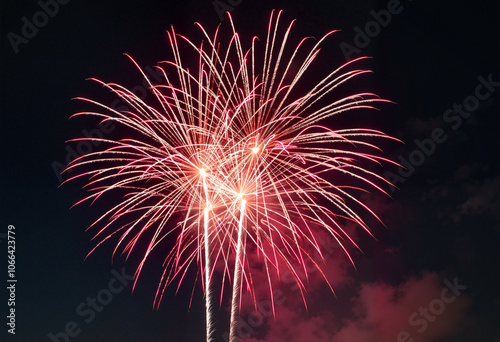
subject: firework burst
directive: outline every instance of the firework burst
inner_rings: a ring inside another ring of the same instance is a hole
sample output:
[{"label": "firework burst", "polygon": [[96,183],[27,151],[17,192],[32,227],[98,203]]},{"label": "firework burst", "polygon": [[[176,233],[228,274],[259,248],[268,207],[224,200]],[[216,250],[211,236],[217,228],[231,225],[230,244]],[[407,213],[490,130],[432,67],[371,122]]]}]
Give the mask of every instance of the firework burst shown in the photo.
[{"label": "firework burst", "polygon": [[[157,307],[161,301],[166,287],[174,282],[180,287],[191,267],[197,270],[206,296],[207,340],[211,340],[213,332],[211,315],[214,304],[212,281],[216,264],[223,264],[220,302],[227,282],[232,283],[231,329],[230,336],[234,339],[234,327],[244,289],[252,294],[252,273],[247,254],[252,249],[260,259],[266,275],[271,299],[273,287],[272,274],[284,267],[292,272],[303,295],[305,286],[291,262],[298,262],[306,275],[306,263],[311,261],[321,271],[307,250],[311,248],[322,254],[314,231],[324,229],[333,237],[351,259],[345,245],[355,243],[342,227],[345,220],[353,221],[369,233],[369,229],[357,211],[362,210],[377,216],[354,195],[355,190],[372,189],[384,192],[380,187],[386,180],[364,165],[391,161],[382,157],[373,139],[394,139],[379,131],[364,128],[334,129],[323,125],[324,120],[353,109],[372,108],[376,102],[388,102],[371,93],[358,93],[338,98],[335,90],[352,79],[368,72],[354,67],[362,58],[345,63],[305,91],[303,79],[319,52],[321,43],[335,31],[330,32],[307,48],[310,38],[305,38],[292,48],[289,42],[293,22],[283,30],[279,29],[282,12],[273,12],[270,17],[267,35],[262,43],[255,36],[245,49],[230,17],[231,35],[225,44],[218,28],[212,37],[198,24],[204,37],[203,43],[197,44],[171,29],[167,34],[174,58],[159,67],[165,79],[163,84],[153,85],[134,60],[130,58],[148,82],[155,101],[149,104],[121,85],[94,80],[127,102],[129,110],[119,111],[87,98],[78,98],[97,106],[98,111],[76,113],[72,117],[88,115],[123,126],[125,132],[132,130],[135,138],[107,139],[85,138],[72,140],[96,140],[107,147],[74,160],[66,169],[78,172],[67,180],[84,177],[89,195],[79,202],[95,201],[113,191],[124,197],[91,225],[98,227],[96,247],[116,235],[117,241],[113,254],[141,254],[141,259],[135,274],[134,288],[148,256],[156,249],[174,241],[165,254],[164,269],[154,302]],[[197,55],[197,66],[191,70],[182,63],[180,44],[187,44]],[[148,247],[136,250],[141,241],[145,241]],[[339,180],[352,179],[351,186]]]}]

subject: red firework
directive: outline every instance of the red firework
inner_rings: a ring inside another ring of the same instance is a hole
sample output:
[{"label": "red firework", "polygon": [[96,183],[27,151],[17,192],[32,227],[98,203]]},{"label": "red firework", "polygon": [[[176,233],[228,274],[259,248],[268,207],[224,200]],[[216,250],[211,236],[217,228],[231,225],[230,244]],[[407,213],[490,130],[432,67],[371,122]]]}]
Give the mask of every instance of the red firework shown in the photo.
[{"label": "red firework", "polygon": [[[147,240],[147,249],[134,251],[142,256],[135,274],[136,281],[149,255],[166,238],[176,242],[165,256],[164,270],[155,299],[155,305],[159,305],[166,287],[176,280],[180,287],[191,265],[199,271],[206,296],[207,340],[212,338],[212,301],[211,284],[215,263],[223,263],[222,283],[232,281],[231,339],[243,288],[253,293],[247,252],[253,249],[263,263],[272,300],[273,273],[285,267],[292,272],[303,294],[305,287],[292,263],[298,261],[307,275],[306,262],[312,262],[321,272],[321,267],[306,250],[311,248],[321,254],[315,231],[325,229],[349,255],[344,242],[357,245],[342,227],[345,220],[351,220],[369,233],[368,227],[357,212],[361,210],[378,217],[354,195],[355,191],[373,189],[384,192],[380,186],[387,181],[364,165],[374,163],[393,162],[379,155],[380,150],[372,141],[376,139],[395,139],[379,131],[365,128],[333,129],[321,124],[326,119],[354,109],[371,108],[378,102],[388,102],[371,93],[359,93],[338,97],[335,90],[352,79],[369,72],[355,67],[361,58],[345,63],[304,92],[304,78],[320,50],[320,45],[334,30],[307,48],[308,38],[302,39],[296,47],[287,48],[293,22],[281,33],[279,29],[281,14],[272,12],[262,53],[258,48],[258,40],[255,36],[245,50],[231,20],[232,35],[226,44],[219,40],[219,28],[212,37],[198,24],[206,40],[198,45],[171,29],[168,35],[174,58],[161,69],[166,82],[155,86],[130,57],[148,83],[156,101],[150,105],[121,85],[95,80],[126,102],[131,110],[119,111],[87,98],[78,98],[99,107],[99,111],[75,113],[72,117],[88,115],[116,123],[134,132],[134,138],[111,139],[83,138],[71,141],[89,140],[98,141],[106,148],[75,159],[65,171],[76,169],[78,173],[67,180],[84,177],[89,195],[79,202],[95,201],[107,193],[117,192],[125,196],[91,225],[99,227],[96,247],[113,236],[118,235],[115,251],[129,256],[141,240]],[[178,41],[187,43],[196,54],[199,63],[193,72],[183,65]],[[339,177],[352,180],[351,185],[338,182]],[[175,71],[172,76],[165,71],[168,67]],[[222,301],[224,284],[220,296]]]}]

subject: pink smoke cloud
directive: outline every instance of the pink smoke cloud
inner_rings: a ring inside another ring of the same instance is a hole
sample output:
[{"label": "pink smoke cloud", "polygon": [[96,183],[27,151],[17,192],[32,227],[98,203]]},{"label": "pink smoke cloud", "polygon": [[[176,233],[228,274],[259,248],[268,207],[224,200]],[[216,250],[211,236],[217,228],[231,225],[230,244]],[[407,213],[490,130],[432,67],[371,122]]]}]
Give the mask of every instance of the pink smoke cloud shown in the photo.
[{"label": "pink smoke cloud", "polygon": [[[440,337],[452,337],[464,318],[470,301],[466,293],[466,286],[457,279],[442,279],[437,273],[425,273],[419,277],[413,277],[398,285],[393,285],[380,282],[362,284],[351,299],[351,306],[342,311],[325,309],[321,304],[327,293],[308,293],[315,299],[310,304],[309,312],[300,306],[300,301],[288,291],[283,291],[281,299],[286,299],[277,308],[276,319],[268,317],[266,323],[251,328],[251,333],[245,341],[250,342],[386,342],[394,341],[401,342],[428,342]],[[255,337],[260,328],[260,338]],[[340,291],[337,295],[342,296],[344,291]]]}]

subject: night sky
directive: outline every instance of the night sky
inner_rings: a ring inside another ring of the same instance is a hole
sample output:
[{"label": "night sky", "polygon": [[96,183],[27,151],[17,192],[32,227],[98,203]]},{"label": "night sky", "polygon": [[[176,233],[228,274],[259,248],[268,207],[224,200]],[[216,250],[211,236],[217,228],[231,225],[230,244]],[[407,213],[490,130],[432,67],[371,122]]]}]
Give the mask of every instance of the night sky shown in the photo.
[{"label": "night sky", "polygon": [[[381,172],[399,188],[385,187],[390,197],[376,192],[359,197],[385,222],[369,221],[374,238],[348,226],[363,252],[350,248],[356,270],[335,244],[326,246],[326,273],[335,291],[334,296],[317,273],[309,279],[306,312],[299,293],[287,279],[276,286],[281,300],[277,307],[275,321],[265,309],[253,313],[246,299],[242,314],[241,342],[377,342],[404,341],[437,342],[500,341],[499,245],[500,241],[500,167],[498,150],[500,101],[500,4],[495,1],[346,1],[228,1],[82,1],[2,1],[1,6],[1,206],[0,240],[2,341],[188,342],[204,340],[204,302],[199,279],[190,310],[189,305],[195,274],[176,292],[175,286],[167,290],[160,310],[152,310],[154,295],[161,272],[161,256],[148,262],[133,293],[131,277],[139,259],[111,258],[114,242],[106,243],[85,260],[95,242],[90,241],[96,230],[84,231],[111,204],[99,203],[68,209],[86,194],[76,182],[60,186],[59,172],[77,146],[64,143],[96,128],[95,120],[67,118],[82,109],[82,103],[71,99],[80,95],[112,103],[116,98],[86,78],[94,77],[133,88],[142,85],[141,75],[123,53],[130,54],[142,67],[151,69],[160,61],[173,59],[165,31],[172,25],[177,31],[196,40],[201,36],[193,23],[200,21],[210,34],[221,21],[223,8],[231,9],[237,29],[246,43],[255,35],[264,38],[271,9],[284,9],[284,23],[297,19],[293,35],[320,37],[334,28],[343,30],[324,42],[316,71],[324,74],[350,59],[364,55],[374,57],[361,65],[375,72],[353,82],[352,88],[372,91],[395,103],[379,105],[380,111],[343,116],[342,124],[381,129],[405,143],[384,143],[384,155],[404,165],[406,169],[385,165]],[[7,226],[15,226],[16,255],[16,335],[8,334]],[[219,310],[215,342],[226,341],[227,303]],[[260,304],[266,303],[264,279],[255,279]],[[51,15],[39,14],[45,8]],[[35,20],[39,27],[29,28]],[[367,27],[373,37],[365,36]]]}]

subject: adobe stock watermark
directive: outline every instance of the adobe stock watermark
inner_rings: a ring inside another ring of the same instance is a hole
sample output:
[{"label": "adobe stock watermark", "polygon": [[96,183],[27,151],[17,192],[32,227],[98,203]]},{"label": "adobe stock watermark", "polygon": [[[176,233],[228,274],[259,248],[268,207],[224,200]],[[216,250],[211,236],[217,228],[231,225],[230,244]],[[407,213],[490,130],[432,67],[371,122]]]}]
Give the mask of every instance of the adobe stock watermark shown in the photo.
[{"label": "adobe stock watermark", "polygon": [[[427,329],[429,325],[436,321],[438,317],[444,313],[447,307],[456,301],[456,300],[468,286],[459,284],[457,277],[455,277],[452,283],[446,279],[444,281],[445,286],[440,293],[440,297],[432,300],[424,307],[421,306],[419,309],[411,314],[408,319],[410,326],[415,327],[417,333],[422,334]],[[397,336],[397,342],[413,342],[412,334],[408,331],[400,331]]]},{"label": "adobe stock watermark", "polygon": [[[407,156],[399,155],[398,160],[400,166],[396,174],[387,170],[384,174],[384,178],[391,183],[390,190],[393,193],[396,189],[396,185],[404,183],[415,171],[417,167],[421,166],[427,158],[434,154],[438,145],[446,141],[449,137],[443,128],[435,127],[431,133],[430,137],[422,140],[416,139],[413,141],[416,146]],[[477,76],[478,83],[475,88],[474,94],[465,97],[461,103],[455,103],[441,115],[444,123],[448,124],[450,129],[454,131],[458,130],[466,119],[470,118],[472,114],[480,108],[481,102],[485,101],[490,98],[497,88],[500,87],[500,82],[493,80],[493,75],[489,74],[487,77]]]},{"label": "adobe stock watermark", "polygon": [[[273,305],[281,305],[288,299],[281,290],[275,289],[272,294],[273,298],[273,303],[270,299],[265,299],[258,302],[256,306],[256,310],[253,311],[244,319],[238,316],[236,326],[236,332],[237,336],[235,340],[230,342],[244,342],[244,339],[251,337],[254,333],[256,328],[260,327],[265,323],[265,319],[270,318],[273,314]],[[230,337],[228,332],[225,332],[222,337],[225,342],[228,342]]]},{"label": "adobe stock watermark", "polygon": [[[64,163],[58,161],[54,161],[51,163],[51,167],[60,184],[63,180],[61,173],[71,161],[81,156],[92,152],[102,142],[98,140],[86,141],[80,140],[75,146],[75,148],[69,145],[65,146],[66,155]],[[95,128],[90,130],[85,129],[81,131],[82,136],[89,139],[102,139],[107,134],[113,132],[116,127],[113,121],[107,121],[102,123]],[[162,71],[155,67],[147,66],[143,70],[152,84],[158,84],[164,81],[164,75]],[[135,86],[130,91],[144,101],[150,92],[148,82],[144,78],[142,84]],[[110,108],[116,111],[129,111],[130,109],[124,99],[118,98],[111,103]]]},{"label": "adobe stock watermark", "polygon": [[347,61],[352,59],[352,54],[360,54],[363,48],[366,48],[371,42],[375,38],[381,33],[382,29],[387,27],[391,23],[393,16],[399,14],[403,11],[404,7],[399,0],[389,0],[387,4],[386,9],[382,9],[378,11],[372,10],[371,9],[370,14],[373,18],[373,20],[369,21],[364,25],[363,29],[357,26],[354,27],[355,34],[353,40],[353,45],[345,42],[340,43],[339,47]]},{"label": "adobe stock watermark", "polygon": [[26,44],[38,34],[40,29],[46,26],[51,18],[54,18],[58,13],[61,5],[67,5],[71,0],[39,0],[37,3],[41,10],[36,12],[29,18],[24,15],[21,19],[22,25],[19,34],[12,32],[7,33],[7,37],[15,53],[18,53],[21,44]]},{"label": "adobe stock watermark", "polygon": [[[282,305],[286,302],[287,297],[282,289],[273,289],[272,295],[273,301],[269,299],[265,299],[258,302],[255,309],[244,318],[240,316],[236,321],[236,338],[233,342],[242,342],[246,339],[251,337],[256,331],[260,327],[265,324],[266,320],[273,315],[273,305]],[[325,254],[321,255],[316,251],[314,255],[315,262],[311,260],[306,261],[306,268],[309,275],[317,271],[316,263],[322,262],[330,257],[339,246],[333,238],[330,236],[325,240],[317,238],[318,245],[323,246]],[[291,285],[288,290],[293,291],[299,290],[294,274],[289,269],[281,274],[281,279],[284,284]],[[229,334],[227,331],[221,336],[225,342],[229,341]],[[296,271],[298,276],[305,279],[305,275],[303,271]],[[296,265],[295,269],[303,269],[301,265]]]},{"label": "adobe stock watermark", "polygon": [[243,1],[244,0],[214,0],[212,3],[215,10],[221,22],[225,19],[224,13],[228,12],[232,12],[233,11],[235,7],[239,6]]},{"label": "adobe stock watermark", "polygon": [[17,283],[16,272],[16,241],[15,237],[16,227],[12,225],[8,225],[7,229],[7,273],[7,281],[6,279],[8,293],[9,293],[7,301],[8,311],[7,321],[8,333],[15,335],[16,333],[16,287]]},{"label": "adobe stock watermark", "polygon": [[[133,276],[126,273],[123,267],[120,273],[114,269],[110,272],[113,276],[109,281],[106,287],[98,291],[96,295],[93,297],[88,296],[85,301],[83,301],[76,306],[75,311],[79,318],[86,324],[90,324],[95,318],[98,313],[103,311],[113,300],[114,296],[122,292],[129,283],[133,280]],[[74,320],[66,322],[62,331],[54,333],[50,332],[46,336],[53,342],[69,342],[71,338],[78,336],[82,331],[82,322],[79,323]]]}]

